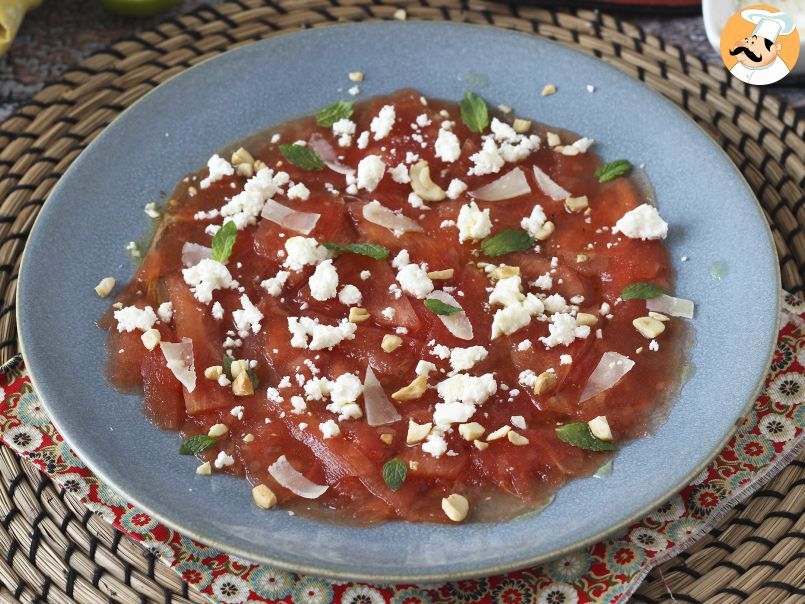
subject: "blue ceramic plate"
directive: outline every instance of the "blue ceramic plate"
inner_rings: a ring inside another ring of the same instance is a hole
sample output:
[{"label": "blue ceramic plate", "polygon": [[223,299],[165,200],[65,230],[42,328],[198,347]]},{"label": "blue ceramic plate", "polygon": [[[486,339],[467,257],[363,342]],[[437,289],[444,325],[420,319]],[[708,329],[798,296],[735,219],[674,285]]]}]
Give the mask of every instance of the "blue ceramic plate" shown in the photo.
[{"label": "blue ceramic plate", "polygon": [[[295,33],[232,51],[182,73],[146,96],[109,126],[70,167],[42,210],[25,252],[18,299],[20,337],[35,385],[60,432],[96,474],[126,498],[184,534],[243,557],[306,573],[378,581],[428,581],[490,574],[537,563],[606,536],[647,513],[693,477],[720,450],[755,393],[767,367],[776,332],[780,286],[775,253],[762,211],[739,173],[713,141],[676,108],[638,82],[596,60],[548,41],[493,28],[437,23],[380,23],[339,26]],[[564,487],[546,510],[505,523],[438,526],[395,522],[372,528],[348,528],[261,510],[253,506],[248,483],[225,476],[197,477],[195,459],[177,455],[178,436],[155,429],[140,415],[140,396],[116,393],[104,379],[104,334],[95,324],[109,304],[92,291],[100,278],[110,274],[125,283],[133,273],[123,245],[145,232],[144,204],[161,196],[223,146],[282,121],[313,112],[343,96],[349,70],[367,73],[361,96],[389,93],[403,87],[415,87],[428,96],[457,100],[472,87],[493,105],[508,104],[523,116],[576,131],[600,141],[596,149],[607,161],[624,157],[645,165],[670,228],[668,242],[678,275],[676,292],[696,302],[695,343],[690,356],[696,370],[660,431],[621,449],[610,477],[578,480]],[[558,94],[542,98],[538,92],[549,81],[558,87]]]}]

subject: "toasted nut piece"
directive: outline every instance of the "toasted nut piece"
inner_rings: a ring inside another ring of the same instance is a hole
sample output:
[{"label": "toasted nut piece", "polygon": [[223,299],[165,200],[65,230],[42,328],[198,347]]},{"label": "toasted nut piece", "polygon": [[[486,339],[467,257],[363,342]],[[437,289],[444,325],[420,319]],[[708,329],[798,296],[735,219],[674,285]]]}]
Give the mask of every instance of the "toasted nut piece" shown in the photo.
[{"label": "toasted nut piece", "polygon": [[248,178],[250,178],[254,175],[254,171],[253,164],[243,163],[236,167],[236,173],[241,176]]},{"label": "toasted nut piece", "polygon": [[402,340],[399,336],[392,334],[385,334],[383,338],[381,343],[381,347],[385,352],[390,353],[398,348],[403,344]]},{"label": "toasted nut piece", "polygon": [[241,147],[232,153],[231,160],[231,164],[234,166],[238,166],[243,164],[247,164],[251,165],[255,163],[255,159],[249,151],[242,147]]},{"label": "toasted nut piece", "polygon": [[598,416],[588,422],[588,425],[593,436],[601,440],[608,441],[613,441],[613,436],[609,425],[605,416]]},{"label": "toasted nut piece", "polygon": [[380,440],[386,444],[387,445],[391,445],[393,441],[393,434],[389,433],[384,433],[380,435]]},{"label": "toasted nut piece", "polygon": [[634,319],[632,323],[639,333],[648,339],[654,339],[665,331],[665,326],[662,322],[647,316],[645,317],[641,317]]},{"label": "toasted nut piece", "polygon": [[474,441],[480,438],[485,433],[485,428],[477,422],[472,422],[468,423],[460,424],[458,428],[460,434],[466,441]]},{"label": "toasted nut piece", "polygon": [[490,276],[493,281],[497,281],[511,277],[520,275],[520,267],[516,266],[500,265],[491,272]]},{"label": "toasted nut piece", "polygon": [[643,349],[642,345],[641,347],[638,347],[635,351],[636,354],[641,354],[643,350]]},{"label": "toasted nut piece", "polygon": [[427,388],[427,376],[420,375],[409,384],[409,385],[402,388],[392,394],[392,398],[395,400],[412,400],[420,398],[423,395]]},{"label": "toasted nut piece", "polygon": [[580,312],[581,313],[577,313],[576,320],[577,325],[586,326],[591,326],[596,324],[598,320],[597,316],[592,314]]},{"label": "toasted nut piece", "polygon": [[196,187],[192,186],[189,186],[188,189],[188,193],[191,198],[197,194],[197,190]]},{"label": "toasted nut piece", "polygon": [[210,428],[208,432],[208,436],[216,438],[220,437],[228,433],[228,426],[222,423],[217,423]]},{"label": "toasted nut piece", "polygon": [[454,268],[450,268],[442,270],[435,271],[431,271],[427,273],[428,278],[432,280],[447,280],[453,278],[454,274]]},{"label": "toasted nut piece", "polygon": [[223,367],[219,365],[220,366],[211,366],[205,369],[204,373],[205,379],[216,380],[223,374]]},{"label": "toasted nut piece", "polygon": [[556,93],[557,89],[555,85],[551,84],[547,84],[547,86],[546,84],[542,90],[541,95],[542,96],[548,96],[553,94]]},{"label": "toasted nut piece", "polygon": [[359,71],[354,71],[356,72],[351,72],[349,73],[349,77],[350,81],[356,82],[360,82],[363,81],[364,77],[364,73]]},{"label": "toasted nut piece", "polygon": [[406,444],[414,444],[425,440],[432,428],[432,423],[419,424],[414,421],[409,419],[408,433],[406,439]]},{"label": "toasted nut piece", "polygon": [[589,206],[588,200],[587,196],[580,196],[578,197],[569,197],[565,199],[564,204],[567,211],[574,213],[578,213],[588,208]]},{"label": "toasted nut piece", "polygon": [[249,443],[253,442],[255,438],[253,434],[249,433],[242,438],[243,442]]},{"label": "toasted nut piece", "polygon": [[532,126],[532,122],[529,120],[518,118],[516,118],[513,123],[512,126],[515,131],[520,134],[524,133],[529,132]]},{"label": "toasted nut piece", "polygon": [[507,433],[507,438],[513,445],[518,446],[523,446],[529,444],[529,439],[512,430]]},{"label": "toasted nut piece", "polygon": [[255,159],[253,166],[255,171],[258,172],[262,169],[267,167],[265,163],[261,160],[257,159],[256,161]]},{"label": "toasted nut piece", "polygon": [[479,440],[475,440],[473,443],[476,448],[481,451],[485,450],[488,448],[489,444],[486,442]]},{"label": "toasted nut piece", "polygon": [[649,317],[658,321],[662,322],[666,322],[671,321],[669,317],[661,313],[650,311],[648,314]]},{"label": "toasted nut piece", "polygon": [[551,371],[545,371],[538,376],[533,389],[534,393],[538,395],[543,394],[549,390],[557,381],[557,377],[555,373]]},{"label": "toasted nut piece", "polygon": [[116,283],[116,280],[112,277],[104,277],[98,284],[94,289],[98,295],[103,298],[107,297],[110,294]]},{"label": "toasted nut piece", "polygon": [[585,254],[577,254],[576,259],[576,263],[579,264],[585,262],[589,260],[589,256]]},{"label": "toasted nut piece", "polygon": [[197,467],[195,473],[201,475],[208,475],[212,473],[212,469],[211,464],[208,460]]},{"label": "toasted nut piece", "polygon": [[547,142],[550,147],[554,147],[558,146],[562,144],[561,138],[557,134],[552,132],[547,132]]},{"label": "toasted nut piece", "polygon": [[249,396],[254,394],[254,389],[247,372],[243,372],[235,378],[232,384],[232,391],[235,396]]},{"label": "toasted nut piece", "polygon": [[504,437],[511,431],[511,426],[506,425],[488,434],[486,440],[487,442],[494,441],[500,439]]},{"label": "toasted nut piece", "polygon": [[446,196],[446,192],[432,181],[430,175],[430,169],[427,161],[421,160],[409,168],[409,177],[411,181],[411,186],[413,190],[421,199],[432,202],[444,200]]},{"label": "toasted nut piece", "polygon": [[553,233],[555,229],[555,224],[551,221],[546,221],[535,234],[534,236],[536,240],[543,241],[549,238]]},{"label": "toasted nut piece", "polygon": [[370,314],[365,308],[359,307],[351,307],[349,313],[348,321],[354,323],[361,323],[366,321],[370,318]]},{"label": "toasted nut piece", "polygon": [[442,499],[441,505],[444,512],[451,521],[458,522],[464,521],[469,511],[469,502],[465,497],[459,494],[454,493],[449,496]]},{"label": "toasted nut piece", "polygon": [[413,471],[414,471],[418,470],[419,466],[419,462],[414,460],[410,460],[409,463],[409,468]]},{"label": "toasted nut piece", "polygon": [[146,349],[150,351],[154,349],[160,342],[161,338],[161,333],[156,329],[153,328],[146,331],[141,335],[141,339]]},{"label": "toasted nut piece", "polygon": [[253,499],[256,505],[264,509],[271,509],[277,502],[277,498],[273,491],[265,484],[256,485],[252,490]]},{"label": "toasted nut piece", "polygon": [[230,372],[233,379],[236,379],[240,375],[247,372],[249,366],[247,360],[233,360],[230,367]]}]

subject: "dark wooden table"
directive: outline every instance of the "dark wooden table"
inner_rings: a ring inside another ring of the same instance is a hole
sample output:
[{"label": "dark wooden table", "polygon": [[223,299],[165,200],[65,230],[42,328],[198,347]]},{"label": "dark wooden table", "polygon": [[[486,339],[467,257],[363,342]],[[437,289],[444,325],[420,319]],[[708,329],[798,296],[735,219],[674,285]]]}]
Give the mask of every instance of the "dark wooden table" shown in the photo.
[{"label": "dark wooden table", "polygon": [[[57,79],[66,68],[78,63],[89,54],[118,39],[152,26],[166,15],[144,19],[121,18],[110,14],[92,0],[46,0],[43,6],[27,16],[12,48],[0,61],[0,121],[9,116],[19,105],[38,91],[46,81]],[[719,58],[707,41],[701,17],[673,17],[651,18],[642,16],[631,19],[650,33],[664,37],[667,42],[682,46],[687,52],[699,55],[711,62],[718,62]],[[798,109],[801,115],[805,115],[805,82],[801,81],[797,84],[773,87],[773,92]],[[218,4],[224,0],[183,0],[167,15],[180,13],[204,4]]]}]

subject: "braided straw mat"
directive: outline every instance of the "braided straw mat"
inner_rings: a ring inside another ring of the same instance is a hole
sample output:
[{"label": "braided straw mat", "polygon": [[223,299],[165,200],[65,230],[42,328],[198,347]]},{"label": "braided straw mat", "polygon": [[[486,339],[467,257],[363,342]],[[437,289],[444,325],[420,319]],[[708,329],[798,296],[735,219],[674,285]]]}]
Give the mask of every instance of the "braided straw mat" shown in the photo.
[{"label": "braided straw mat", "polygon": [[[544,36],[599,58],[642,81],[680,106],[724,148],[756,192],[771,224],[781,264],[783,287],[802,296],[805,264],[805,140],[805,121],[761,87],[750,87],[729,76],[723,67],[709,65],[618,19],[585,9],[571,12],[461,0],[402,0],[388,5],[385,0],[238,0],[213,7],[203,7],[99,51],[43,90],[0,127],[0,363],[17,354],[14,299],[21,252],[36,215],[56,182],[86,145],[124,109],[165,80],[207,58],[251,42],[303,28],[352,21],[405,18],[398,10],[404,7],[408,19],[451,20],[494,25]],[[60,491],[48,478],[4,447],[0,451],[0,602],[72,602],[205,601],[137,544],[85,509],[72,495]],[[652,571],[633,598],[649,603],[673,598],[687,602],[804,602],[805,594],[805,457],[801,456],[761,490],[727,514],[719,527],[689,550]]]}]

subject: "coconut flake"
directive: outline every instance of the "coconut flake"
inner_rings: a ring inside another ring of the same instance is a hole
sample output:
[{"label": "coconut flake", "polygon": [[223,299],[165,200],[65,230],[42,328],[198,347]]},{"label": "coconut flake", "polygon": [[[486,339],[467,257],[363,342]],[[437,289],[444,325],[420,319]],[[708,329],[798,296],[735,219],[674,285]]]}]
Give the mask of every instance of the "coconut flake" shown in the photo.
[{"label": "coconut flake", "polygon": [[329,489],[327,485],[319,485],[311,481],[295,469],[288,461],[285,455],[281,455],[273,464],[268,467],[268,471],[273,478],[282,486],[299,496],[308,499],[316,499]]},{"label": "coconut flake", "polygon": [[585,385],[579,398],[579,402],[583,402],[614,386],[622,379],[624,375],[630,371],[635,364],[630,358],[615,352],[607,352],[602,355],[601,359]]},{"label": "coconut flake", "polygon": [[364,218],[368,221],[391,230],[397,236],[407,232],[423,232],[423,229],[419,223],[382,205],[375,200],[365,205],[362,212]]},{"label": "coconut flake", "polygon": [[531,189],[528,183],[524,172],[518,166],[498,179],[476,190],[469,193],[474,198],[484,201],[497,201],[512,198],[531,193]]},{"label": "coconut flake", "polygon": [[572,195],[566,190],[553,181],[548,175],[535,165],[533,168],[533,172],[538,185],[543,193],[555,201],[563,201]]},{"label": "coconut flake", "polygon": [[646,300],[647,309],[651,311],[663,313],[668,315],[692,319],[694,315],[694,303],[690,300],[669,296],[665,294]]},{"label": "coconut flake", "polygon": [[181,343],[161,342],[160,345],[168,367],[174,375],[191,394],[196,387],[196,374],[194,365],[193,348],[192,339],[184,337]]},{"label": "coconut flake", "polygon": [[185,242],[182,248],[182,252],[181,259],[184,266],[189,268],[198,264],[201,260],[211,258],[212,249],[195,243]]},{"label": "coconut flake", "polygon": [[394,406],[386,395],[380,383],[371,368],[367,366],[364,383],[364,388],[363,393],[366,416],[368,425],[373,426],[377,426],[389,424],[401,420],[401,417]]},{"label": "coconut flake", "polygon": [[328,168],[340,174],[346,175],[355,173],[355,170],[339,162],[336,151],[328,141],[318,133],[314,133],[310,138],[307,145],[319,156]]},{"label": "coconut flake", "polygon": [[[469,340],[473,339],[473,328],[466,314],[462,309],[462,312],[451,315],[437,315],[452,335],[460,339]],[[435,290],[426,296],[430,299],[435,299],[452,306],[462,308],[455,298],[451,295],[441,290]]]},{"label": "coconut flake", "polygon": [[261,213],[262,217],[271,221],[286,229],[296,231],[306,235],[310,233],[315,227],[321,214],[296,211],[274,201],[270,199],[266,203]]}]

